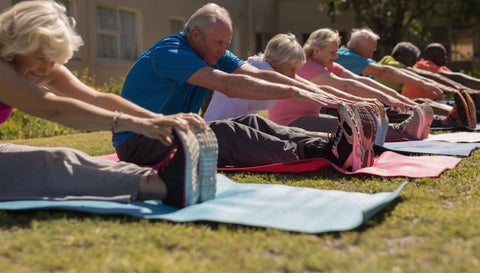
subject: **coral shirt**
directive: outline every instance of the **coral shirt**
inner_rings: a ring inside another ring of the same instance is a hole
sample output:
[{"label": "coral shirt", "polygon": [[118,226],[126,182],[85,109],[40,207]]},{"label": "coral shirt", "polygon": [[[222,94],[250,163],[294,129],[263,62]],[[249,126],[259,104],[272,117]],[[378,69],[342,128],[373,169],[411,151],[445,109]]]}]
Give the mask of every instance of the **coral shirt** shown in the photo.
[{"label": "coral shirt", "polygon": [[[404,85],[402,89],[402,95],[403,95],[412,99],[419,98],[428,98],[434,100],[439,100],[444,97],[441,95],[436,97],[426,92],[421,88],[417,86],[409,85]],[[450,72],[452,71],[445,66],[439,66],[428,60],[422,59],[416,63],[413,67],[416,69],[420,69],[429,71],[435,73],[440,73],[445,71]]]}]

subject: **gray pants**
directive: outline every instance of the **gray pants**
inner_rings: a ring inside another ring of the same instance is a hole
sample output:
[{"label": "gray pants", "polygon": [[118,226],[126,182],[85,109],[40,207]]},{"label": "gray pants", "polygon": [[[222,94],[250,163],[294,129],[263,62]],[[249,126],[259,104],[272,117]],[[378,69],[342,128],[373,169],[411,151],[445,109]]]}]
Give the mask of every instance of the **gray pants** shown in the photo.
[{"label": "gray pants", "polygon": [[141,177],[150,173],[153,169],[141,167],[131,163],[117,162],[92,157],[80,151],[68,148],[46,148],[9,144],[0,144],[0,200],[49,199],[76,199],[80,198],[93,199],[122,200],[127,201],[137,199],[138,185]]},{"label": "gray pants", "polygon": [[[303,129],[279,125],[258,115],[248,115],[230,119],[213,121],[208,123],[218,139],[218,167],[226,166],[243,167],[255,166],[296,161],[308,158],[322,157],[336,163],[336,159],[332,154],[327,144],[320,138],[309,137]],[[172,147],[167,146],[156,140],[139,135],[135,135],[117,148],[117,153],[120,160],[131,162],[142,165],[155,165],[164,159]]]}]

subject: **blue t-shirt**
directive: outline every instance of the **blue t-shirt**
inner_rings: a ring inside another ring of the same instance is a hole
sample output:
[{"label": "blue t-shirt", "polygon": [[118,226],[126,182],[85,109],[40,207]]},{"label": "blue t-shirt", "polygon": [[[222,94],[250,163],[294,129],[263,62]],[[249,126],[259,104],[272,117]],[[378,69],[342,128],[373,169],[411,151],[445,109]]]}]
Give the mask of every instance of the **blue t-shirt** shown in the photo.
[{"label": "blue t-shirt", "polygon": [[340,48],[337,53],[339,57],[334,61],[337,63],[341,65],[345,68],[358,75],[361,75],[362,72],[365,68],[367,66],[371,63],[377,63],[372,59],[365,59],[358,54],[347,48]]},{"label": "blue t-shirt", "polygon": [[[125,80],[122,91],[121,96],[130,101],[153,112],[160,113],[167,115],[183,112],[187,113],[191,112],[198,113],[208,89],[203,87],[192,85],[185,82],[189,77],[201,68],[208,66],[193,50],[185,37],[184,32],[169,36],[161,40],[141,55],[137,60],[129,72]],[[214,68],[230,74],[245,62],[243,61],[227,50],[226,54],[219,59]],[[119,132],[113,134],[112,140],[115,149],[136,133],[131,132]]]}]

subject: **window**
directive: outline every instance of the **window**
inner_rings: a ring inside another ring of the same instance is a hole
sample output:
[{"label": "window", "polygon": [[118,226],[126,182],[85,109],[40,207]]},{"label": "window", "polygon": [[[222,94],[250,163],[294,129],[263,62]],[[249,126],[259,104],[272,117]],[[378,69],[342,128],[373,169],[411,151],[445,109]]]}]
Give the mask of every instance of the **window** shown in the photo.
[{"label": "window", "polygon": [[97,31],[97,55],[99,59],[110,60],[124,60],[128,61],[135,60],[138,56],[141,45],[139,21],[137,12],[125,9],[97,5],[96,9]]},{"label": "window", "polygon": [[256,42],[255,48],[255,52],[257,53],[262,52],[264,51],[267,44],[270,39],[273,38],[274,35],[269,33],[256,33],[255,43]]}]

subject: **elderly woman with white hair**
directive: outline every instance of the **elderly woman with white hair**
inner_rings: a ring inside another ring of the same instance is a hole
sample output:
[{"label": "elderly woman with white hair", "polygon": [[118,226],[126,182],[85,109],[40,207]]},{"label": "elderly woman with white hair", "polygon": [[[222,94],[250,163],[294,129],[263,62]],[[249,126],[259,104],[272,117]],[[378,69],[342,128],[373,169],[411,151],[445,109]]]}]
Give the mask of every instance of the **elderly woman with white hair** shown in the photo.
[{"label": "elderly woman with white hair", "polygon": [[[85,130],[106,130],[119,131],[130,130],[159,140],[173,147],[170,159],[163,171],[127,163],[110,161],[91,157],[79,151],[67,148],[43,148],[0,143],[0,200],[45,199],[64,199],[70,196],[91,198],[139,200],[152,199],[163,200],[166,204],[178,207],[188,206],[197,202],[199,194],[199,185],[196,180],[196,170],[199,146],[189,126],[193,125],[201,129],[207,128],[204,120],[196,114],[161,115],[146,110],[116,95],[97,92],[84,84],[73,75],[64,65],[84,42],[74,29],[74,21],[65,15],[65,7],[51,0],[21,2],[0,13],[0,81],[2,88],[0,95],[0,122],[6,121],[10,114],[13,106],[27,113],[72,127]],[[190,141],[190,145],[182,144],[185,140]]]}]

